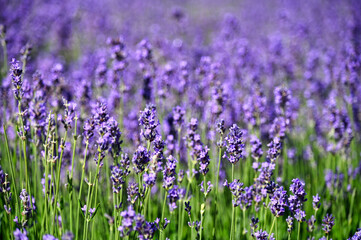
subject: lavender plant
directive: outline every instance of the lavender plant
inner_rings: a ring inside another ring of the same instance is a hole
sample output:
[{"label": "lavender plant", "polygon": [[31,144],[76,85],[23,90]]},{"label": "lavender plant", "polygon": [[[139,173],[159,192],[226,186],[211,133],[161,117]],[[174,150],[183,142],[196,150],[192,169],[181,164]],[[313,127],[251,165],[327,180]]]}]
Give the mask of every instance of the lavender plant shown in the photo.
[{"label": "lavender plant", "polygon": [[360,0],[340,1],[244,1],[240,4],[233,1],[127,1],[65,1],[5,1],[0,6],[0,239],[90,240],[101,239],[310,239],[360,239],[361,207],[357,201],[361,195],[361,86],[361,33]]}]

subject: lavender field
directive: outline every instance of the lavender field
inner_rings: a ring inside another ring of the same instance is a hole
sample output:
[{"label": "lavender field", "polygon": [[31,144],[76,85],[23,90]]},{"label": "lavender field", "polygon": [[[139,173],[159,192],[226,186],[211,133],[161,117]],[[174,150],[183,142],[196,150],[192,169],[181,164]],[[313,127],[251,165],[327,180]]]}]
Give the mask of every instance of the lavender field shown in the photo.
[{"label": "lavender field", "polygon": [[151,0],[100,0],[0,0],[0,239],[22,240],[33,239],[53,240],[144,239],[174,240],[241,239],[253,240],[286,239],[340,239],[361,240],[361,1],[357,0],[264,0],[260,1],[204,0]]}]

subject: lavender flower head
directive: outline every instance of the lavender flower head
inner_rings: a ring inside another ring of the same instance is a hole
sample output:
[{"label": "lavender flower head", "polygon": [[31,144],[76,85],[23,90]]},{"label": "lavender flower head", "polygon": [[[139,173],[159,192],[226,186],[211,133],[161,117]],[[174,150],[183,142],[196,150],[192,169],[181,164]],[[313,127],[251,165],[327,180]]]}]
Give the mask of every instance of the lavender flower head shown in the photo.
[{"label": "lavender flower head", "polygon": [[120,165],[116,165],[111,167],[111,179],[113,191],[115,193],[119,193],[122,187],[125,182],[125,177],[130,173],[129,170],[125,169],[122,169]]},{"label": "lavender flower head", "polygon": [[299,209],[296,209],[294,217],[298,222],[302,222],[305,221],[306,214],[305,213],[305,212]]},{"label": "lavender flower head", "polygon": [[227,141],[226,152],[224,156],[228,159],[230,163],[235,164],[242,158],[244,157],[244,153],[245,145],[243,141],[243,133],[239,127],[235,124],[228,130],[230,131],[225,139]]},{"label": "lavender flower head", "polygon": [[287,196],[286,192],[283,188],[282,186],[275,189],[277,190],[274,191],[270,200],[269,207],[273,215],[277,217],[282,216],[285,212],[285,210],[287,206]]},{"label": "lavender flower head", "polygon": [[263,154],[262,145],[261,141],[255,136],[252,136],[250,141],[251,147],[251,153],[252,157],[256,160],[259,160]]},{"label": "lavender flower head", "polygon": [[133,157],[132,161],[134,165],[134,169],[137,174],[141,173],[145,170],[146,166],[150,161],[150,154],[145,147],[141,146],[140,145],[134,154],[133,153]]},{"label": "lavender flower head", "polygon": [[168,189],[170,189],[173,185],[176,179],[176,167],[177,161],[171,154],[167,159],[166,164],[163,171],[163,188]]},{"label": "lavender flower head", "polygon": [[11,62],[11,65],[10,70],[11,74],[10,75],[12,80],[13,86],[14,87],[13,90],[15,98],[19,101],[22,99],[24,92],[22,88],[23,84],[22,76],[23,70],[21,69],[19,61],[17,61],[13,58]]},{"label": "lavender flower head", "polygon": [[293,228],[293,219],[294,221],[293,217],[289,216],[288,216],[286,220],[287,225],[287,229],[288,233],[292,233],[291,232]]},{"label": "lavender flower head", "polygon": [[227,181],[227,179],[223,186],[227,186],[230,190],[234,198],[233,198],[232,202],[235,207],[239,206],[241,197],[242,197],[242,193],[244,192],[243,184],[244,185],[239,179],[234,179],[233,182],[232,182],[228,184]]},{"label": "lavender flower head", "polygon": [[282,146],[281,140],[277,137],[276,137],[267,145],[269,148],[267,152],[267,161],[271,162],[275,162],[279,155],[280,155]]},{"label": "lavender flower head", "polygon": [[290,191],[295,195],[290,196],[288,200],[289,202],[289,206],[290,210],[294,212],[297,209],[301,209],[304,202],[308,200],[305,198],[306,194],[306,193],[304,188],[305,184],[297,178],[292,180],[292,184],[290,186]]},{"label": "lavender flower head", "polygon": [[182,107],[178,106],[177,105],[174,109],[173,107],[173,119],[174,123],[178,130],[179,129],[183,126],[184,120],[185,111]]},{"label": "lavender flower head", "polygon": [[260,230],[255,232],[254,234],[254,238],[257,240],[274,240],[276,239],[272,236],[274,235],[273,232],[270,236],[265,230],[264,232],[261,228]]},{"label": "lavender flower head", "polygon": [[331,231],[335,223],[334,221],[335,219],[332,214],[328,214],[328,212],[324,218],[323,217],[322,224],[323,228],[321,229],[327,234],[329,234]]},{"label": "lavender flower head", "polygon": [[140,112],[140,116],[138,120],[139,121],[139,125],[143,127],[141,131],[141,135],[147,140],[151,142],[155,139],[158,134],[157,130],[156,129],[160,124],[158,118],[157,120],[156,111],[156,107],[152,104],[148,104],[144,110]]},{"label": "lavender flower head", "polygon": [[321,202],[320,204],[320,199],[319,194],[316,194],[316,196],[313,196],[313,204],[312,202],[314,210],[316,211],[320,208]]},{"label": "lavender flower head", "polygon": [[13,233],[14,235],[15,240],[28,240],[27,233],[27,231],[25,229],[22,231],[17,228]]},{"label": "lavender flower head", "polygon": [[54,237],[55,236],[49,234],[45,234],[44,236],[43,234],[43,240],[58,240],[58,239]]}]

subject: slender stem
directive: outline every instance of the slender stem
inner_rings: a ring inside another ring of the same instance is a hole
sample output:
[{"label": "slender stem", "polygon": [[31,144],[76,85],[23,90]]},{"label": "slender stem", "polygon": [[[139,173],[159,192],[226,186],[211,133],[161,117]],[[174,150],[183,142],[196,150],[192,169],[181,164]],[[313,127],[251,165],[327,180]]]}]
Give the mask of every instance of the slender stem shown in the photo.
[{"label": "slender stem", "polygon": [[[75,123],[73,141],[73,145],[72,160],[71,175],[70,179],[71,183],[73,186],[73,176],[74,168],[75,156],[75,152],[77,140],[77,122],[78,118],[76,116],[75,119]],[[72,233],[73,231],[73,199],[72,186],[71,186],[70,185],[71,192],[69,193],[70,209],[70,227]]]},{"label": "slender stem", "polygon": [[243,213],[243,235],[247,234],[246,233],[246,223],[245,225],[246,220],[245,213],[245,209],[242,209]]},{"label": "slender stem", "polygon": [[78,197],[78,201],[77,216],[76,233],[76,239],[78,239],[79,227],[79,223],[80,207],[80,201],[82,193],[82,189],[84,178],[85,172],[85,168],[87,153],[88,147],[90,142],[86,141],[85,153],[84,156],[82,168],[82,173],[80,183],[80,187]]},{"label": "slender stem", "polygon": [[[65,147],[65,145],[67,138],[67,129],[65,132],[64,143],[62,144],[65,144],[61,146],[62,150],[61,151],[58,165],[57,169],[56,180],[56,191],[54,201],[54,205],[56,206],[60,188],[60,176],[62,161],[64,151]],[[54,226],[55,216],[55,212],[53,212],[52,226],[53,224]],[[56,209],[56,207],[54,208]]]},{"label": "slender stem", "polygon": [[274,217],[271,227],[269,234],[269,236],[271,236],[275,223],[277,218],[274,216]]},{"label": "slender stem", "polygon": [[[11,171],[12,182],[14,186],[15,192],[16,197],[18,195],[18,193],[16,184],[16,180],[15,177],[13,164],[12,160],[8,143],[7,133],[5,125],[3,125],[4,132],[5,142],[8,158],[9,163]],[[19,198],[15,197],[16,203],[16,208],[17,210],[19,205],[18,201],[18,199]]]},{"label": "slender stem", "polygon": [[[162,214],[161,221],[165,220],[164,219],[165,209],[167,197],[167,192],[165,189],[164,202],[163,200]],[[164,230],[161,230],[160,235],[161,235],[160,238],[162,240],[164,236]]]},{"label": "slender stem", "polygon": [[300,222],[298,222],[298,231],[297,240],[301,239],[300,238]]},{"label": "slender stem", "polygon": [[[232,216],[231,227],[230,236],[230,240],[233,240],[234,238],[234,228],[235,230],[234,226],[235,210],[234,203],[233,205],[233,200],[232,201]],[[232,183],[234,179],[234,164],[232,164]],[[233,195],[232,198],[233,199]]]},{"label": "slender stem", "polygon": [[[222,149],[223,148],[219,147],[218,160],[218,165],[216,175],[216,184],[215,199],[215,214],[213,218],[214,218],[213,232],[213,236],[215,239],[215,230],[217,222],[218,208],[218,200],[219,182],[219,177],[220,167],[221,159]],[[221,135],[220,142],[222,142],[222,137]]]},{"label": "slender stem", "polygon": [[85,213],[85,217],[83,231],[83,240],[87,240],[88,238],[87,236],[88,232],[87,230],[89,221],[88,218],[88,212],[90,201],[89,201],[91,190],[91,185],[93,185],[89,182],[91,182],[91,174],[90,172],[88,187],[87,203],[88,202],[87,208]]},{"label": "slender stem", "polygon": [[184,207],[184,203],[188,195],[189,190],[190,186],[190,182],[188,182],[187,187],[186,193],[184,198],[182,206],[181,205],[182,209],[181,224],[180,223],[181,227],[180,234],[180,238],[182,238],[183,234],[184,217],[185,210]]},{"label": "slender stem", "polygon": [[[116,200],[116,195],[114,191],[113,194],[113,215],[114,221],[113,219],[114,223],[113,221],[114,229],[114,234],[117,236],[116,232],[117,226],[117,220],[116,205],[117,207]],[[115,238],[117,239],[117,237]]]}]

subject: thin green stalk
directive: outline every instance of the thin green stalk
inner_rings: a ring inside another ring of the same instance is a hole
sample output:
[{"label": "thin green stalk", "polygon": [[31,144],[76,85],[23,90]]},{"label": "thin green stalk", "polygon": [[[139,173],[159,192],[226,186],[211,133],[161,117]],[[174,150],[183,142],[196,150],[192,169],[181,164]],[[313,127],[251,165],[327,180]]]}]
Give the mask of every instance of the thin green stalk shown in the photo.
[{"label": "thin green stalk", "polygon": [[[234,240],[234,231],[235,227],[234,226],[235,212],[235,208],[233,202],[232,203],[232,214],[231,227],[230,236],[230,240]],[[234,164],[232,164],[232,183],[234,179]],[[232,198],[233,200],[233,195]]]},{"label": "thin green stalk", "polygon": [[[165,189],[164,202],[163,200],[162,214],[161,221],[165,220],[164,219],[165,209],[167,196],[167,192]],[[161,235],[160,238],[161,240],[164,239],[164,230],[161,230],[160,235]]]},{"label": "thin green stalk", "polygon": [[[99,150],[98,161],[97,166],[96,173],[92,186],[95,186],[91,189],[90,200],[88,197],[87,201],[89,202],[87,202],[86,219],[86,235],[88,231],[89,223],[90,219],[87,219],[87,217],[90,207],[91,203],[92,203],[94,191],[94,187],[97,188],[98,178],[99,178],[100,166],[101,158],[100,160],[101,154],[101,153]],[[95,202],[96,204],[96,199]]]},{"label": "thin green stalk", "polygon": [[[113,219],[114,223],[113,221],[114,229],[114,233],[116,237],[119,234],[116,234],[117,228],[117,218],[116,205],[117,207],[116,199],[116,195],[113,191],[113,213],[114,217],[113,215],[114,221]],[[118,239],[118,237],[114,238],[117,239]]]},{"label": "thin green stalk", "polygon": [[184,215],[185,211],[184,206],[183,207],[186,198],[187,198],[190,186],[190,182],[188,182],[185,196],[183,201],[182,210],[181,222],[180,226],[181,224],[180,234],[180,238],[182,238],[183,234],[184,219]]},{"label": "thin green stalk", "polygon": [[[77,140],[77,122],[78,118],[76,116],[75,119],[75,123],[73,143],[72,161],[71,175],[70,180],[71,178],[71,184],[73,184],[73,176],[74,168],[75,156],[75,152]],[[72,233],[73,231],[73,194],[71,189],[71,192],[69,193],[70,209],[70,227]],[[71,188],[72,189],[72,185]]]},{"label": "thin green stalk", "polygon": [[[9,163],[11,171],[12,183],[14,187],[15,191],[15,194],[17,197],[18,193],[14,171],[13,163],[11,159],[10,149],[8,144],[7,131],[5,125],[3,125],[4,132],[5,142],[8,158]],[[19,206],[18,199],[19,198],[15,197],[16,203],[16,213],[17,211]]]},{"label": "thin green stalk", "polygon": [[88,230],[87,232],[89,222],[88,218],[89,204],[90,200],[89,202],[91,190],[92,183],[91,185],[91,174],[90,172],[88,187],[87,201],[88,201],[87,207],[86,211],[84,215],[85,215],[83,230],[83,240],[87,240],[88,239],[87,234],[88,236]]},{"label": "thin green stalk", "polygon": [[80,183],[80,187],[78,197],[77,217],[76,232],[76,239],[78,239],[79,229],[79,223],[80,207],[80,201],[82,193],[82,188],[84,179],[85,171],[85,167],[87,155],[88,145],[89,147],[89,143],[90,142],[86,141],[85,153],[84,156],[82,168],[82,173]]},{"label": "thin green stalk", "polygon": [[[59,193],[60,187],[60,175],[62,162],[64,150],[65,149],[65,145],[67,138],[67,129],[65,132],[64,142],[63,140],[63,145],[61,145],[61,150],[62,148],[60,155],[57,168],[56,181],[56,189],[54,201],[55,208],[54,209],[56,209],[57,201]],[[54,210],[53,214],[52,225],[54,225],[55,217],[55,210]],[[56,222],[55,224],[57,224]]]},{"label": "thin green stalk", "polygon": [[[26,143],[25,130],[22,116],[21,109],[21,102],[19,99],[18,104],[18,111],[20,124],[20,128],[21,130],[23,135],[21,139],[22,143],[22,148],[24,160],[25,166],[25,177],[26,185],[28,189],[29,193],[29,196],[32,196],[30,182],[28,172],[27,160]],[[31,200],[30,203],[31,208],[33,208],[33,205]],[[23,70],[24,72],[24,67]]]},{"label": "thin green stalk", "polygon": [[269,234],[269,236],[271,236],[275,223],[277,218],[274,216],[274,217],[271,227]]},{"label": "thin green stalk", "polygon": [[[214,218],[213,233],[212,232],[213,238],[215,238],[215,230],[217,222],[218,208],[218,200],[219,182],[219,177],[220,167],[221,159],[222,149],[223,148],[219,147],[218,158],[218,165],[216,175],[216,184],[215,199],[215,214],[213,218]],[[220,142],[224,141],[221,135]]]},{"label": "thin green stalk", "polygon": [[243,213],[243,235],[247,234],[246,233],[246,223],[245,225],[246,220],[245,213],[245,209],[242,209]]},{"label": "thin green stalk", "polygon": [[301,239],[300,238],[300,223],[302,222],[298,222],[298,229],[297,240]]}]

